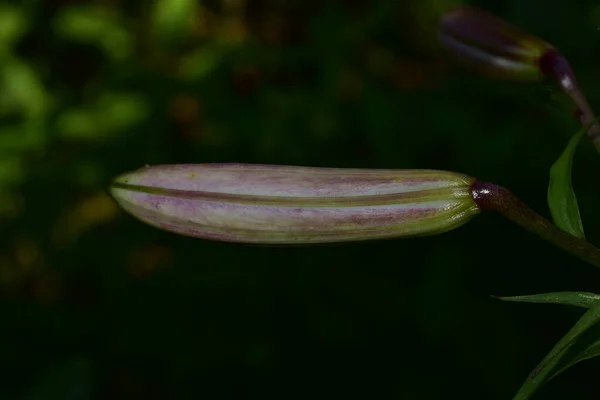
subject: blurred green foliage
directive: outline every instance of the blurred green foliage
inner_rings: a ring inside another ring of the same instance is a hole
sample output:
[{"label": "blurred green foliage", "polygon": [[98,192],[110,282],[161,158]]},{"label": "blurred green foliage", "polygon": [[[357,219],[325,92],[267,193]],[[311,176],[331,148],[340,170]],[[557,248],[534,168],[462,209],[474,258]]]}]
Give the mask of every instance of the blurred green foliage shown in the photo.
[{"label": "blurred green foliage", "polygon": [[[500,302],[488,296],[573,290],[597,292],[598,272],[494,215],[485,215],[455,232],[430,238],[323,247],[273,248],[238,246],[179,237],[148,227],[122,213],[104,191],[111,177],[146,164],[209,162],[243,162],[367,168],[438,168],[458,171],[506,186],[539,212],[549,217],[545,199],[549,169],[578,127],[570,112],[536,95],[540,88],[488,81],[454,70],[420,46],[410,1],[188,0],[128,1],[21,0],[0,2],[0,254],[2,399],[162,399],[306,397],[436,399],[453,395],[466,399],[510,399],[528,373],[582,313],[576,309]],[[592,105],[599,109],[600,9],[596,1],[564,2],[550,8],[545,1],[479,1],[473,3],[556,45],[571,62]],[[575,158],[573,182],[590,242],[600,243],[597,178],[600,159],[587,142]],[[599,359],[580,364],[552,381],[540,396],[546,399],[596,399],[600,391],[594,380]]]}]

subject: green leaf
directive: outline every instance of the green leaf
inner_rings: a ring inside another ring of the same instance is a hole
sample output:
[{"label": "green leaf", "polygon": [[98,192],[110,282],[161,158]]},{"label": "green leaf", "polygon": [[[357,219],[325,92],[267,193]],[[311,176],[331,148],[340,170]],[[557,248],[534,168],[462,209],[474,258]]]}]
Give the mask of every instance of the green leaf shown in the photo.
[{"label": "green leaf", "polygon": [[593,341],[582,350],[576,353],[576,355],[571,358],[560,366],[552,376],[549,380],[554,378],[569,368],[580,362],[600,355],[600,338]]},{"label": "green leaf", "polygon": [[551,293],[504,297],[500,297],[494,296],[495,298],[506,301],[518,302],[539,303],[558,304],[569,305],[587,308],[590,308],[600,300],[600,295],[587,292],[553,292]]},{"label": "green leaf", "polygon": [[572,137],[564,151],[550,169],[550,180],[548,190],[548,203],[553,219],[557,226],[569,233],[580,238],[584,238],[584,233],[577,200],[571,184],[571,173],[573,157],[578,144],[580,140],[590,126],[586,126],[573,137]]},{"label": "green leaf", "polygon": [[[507,301],[537,303],[560,304],[589,308],[599,303],[600,295],[594,293],[584,292],[555,292],[551,293],[505,297],[494,297],[501,300]],[[580,362],[600,355],[600,339],[593,339],[590,344],[583,344],[580,351],[576,351],[571,358],[568,354],[564,357],[568,360],[560,363],[560,367],[554,369],[557,371],[547,380],[552,379],[567,369]],[[581,337],[576,345],[574,342],[573,349],[581,342],[586,342]]]},{"label": "green leaf", "polygon": [[516,395],[512,400],[525,400],[530,399],[533,395],[551,376],[568,350],[574,345],[581,335],[600,320],[600,302],[597,302],[587,311],[583,315],[573,327],[554,347],[548,354],[538,365],[527,378]]}]

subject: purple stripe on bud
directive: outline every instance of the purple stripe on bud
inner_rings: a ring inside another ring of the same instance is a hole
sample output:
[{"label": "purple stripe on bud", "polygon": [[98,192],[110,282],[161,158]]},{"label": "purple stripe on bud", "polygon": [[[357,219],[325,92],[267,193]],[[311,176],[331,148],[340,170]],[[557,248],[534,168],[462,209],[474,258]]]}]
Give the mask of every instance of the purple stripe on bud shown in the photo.
[{"label": "purple stripe on bud", "polygon": [[452,229],[464,223],[480,210],[471,197],[470,186],[474,179],[457,173],[428,170],[374,170],[235,164],[194,164],[190,165],[167,165],[148,167],[119,176],[110,187],[113,196],[126,211],[148,224],[180,234],[201,238],[235,242],[275,244],[325,243],[436,234]]}]

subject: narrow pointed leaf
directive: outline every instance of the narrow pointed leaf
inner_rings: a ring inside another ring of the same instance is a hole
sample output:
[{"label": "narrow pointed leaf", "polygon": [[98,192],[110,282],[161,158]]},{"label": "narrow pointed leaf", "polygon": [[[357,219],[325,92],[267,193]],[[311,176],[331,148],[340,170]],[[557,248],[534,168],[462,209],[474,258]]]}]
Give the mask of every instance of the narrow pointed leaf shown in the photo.
[{"label": "narrow pointed leaf", "polygon": [[571,138],[567,146],[559,158],[553,165],[550,170],[550,179],[548,189],[548,203],[553,219],[557,226],[569,233],[580,238],[584,238],[584,232],[577,200],[571,182],[571,174],[573,157],[578,144],[587,129],[587,126]]},{"label": "narrow pointed leaf", "polygon": [[578,363],[595,357],[600,356],[600,338],[593,340],[584,350],[577,353],[565,363],[559,367],[549,380],[554,378],[565,371]]},{"label": "narrow pointed leaf", "polygon": [[588,309],[573,327],[554,347],[548,354],[538,365],[527,378],[516,395],[512,400],[525,400],[530,399],[533,395],[552,375],[566,353],[575,343],[579,337],[600,320],[600,301]]},{"label": "narrow pointed leaf", "polygon": [[495,297],[501,300],[516,302],[539,303],[557,304],[577,306],[579,307],[590,308],[600,300],[600,295],[587,292],[553,292],[551,293],[503,297]]}]

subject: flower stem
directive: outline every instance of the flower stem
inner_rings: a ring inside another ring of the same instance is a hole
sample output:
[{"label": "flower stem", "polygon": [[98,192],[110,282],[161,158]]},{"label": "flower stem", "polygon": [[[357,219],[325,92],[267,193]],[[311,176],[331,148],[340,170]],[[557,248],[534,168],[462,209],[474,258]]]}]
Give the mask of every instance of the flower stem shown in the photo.
[{"label": "flower stem", "polygon": [[539,69],[546,75],[553,78],[565,93],[569,95],[577,107],[577,116],[583,126],[592,124],[588,130],[587,134],[593,142],[598,151],[600,152],[600,125],[597,123],[593,123],[596,119],[593,111],[581,89],[577,81],[573,70],[567,60],[559,53],[555,50],[549,50],[538,61]]},{"label": "flower stem", "polygon": [[475,201],[482,210],[494,210],[500,213],[505,217],[529,231],[538,235],[543,239],[593,265],[600,268],[600,249],[585,240],[576,237],[559,228],[551,222],[538,214],[526,205],[507,189],[495,184],[479,181],[475,181],[471,187],[471,192]]}]

